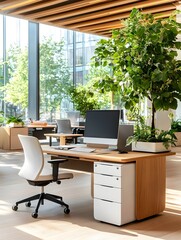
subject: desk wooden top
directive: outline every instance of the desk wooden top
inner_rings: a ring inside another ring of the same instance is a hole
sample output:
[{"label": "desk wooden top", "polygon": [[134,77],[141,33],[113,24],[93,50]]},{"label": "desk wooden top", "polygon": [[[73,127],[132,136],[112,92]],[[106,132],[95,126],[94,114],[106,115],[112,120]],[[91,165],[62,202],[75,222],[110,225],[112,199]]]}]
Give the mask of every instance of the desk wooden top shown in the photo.
[{"label": "desk wooden top", "polygon": [[55,137],[81,137],[84,135],[82,134],[75,134],[71,133],[73,134],[69,133],[71,134],[67,133],[69,134],[61,133],[47,133],[43,135],[46,135],[44,136]]},{"label": "desk wooden top", "polygon": [[34,124],[30,125],[32,124],[28,125],[25,127],[30,128],[56,128],[56,125],[46,125],[36,124],[38,125]]},{"label": "desk wooden top", "polygon": [[42,145],[42,148],[43,152],[52,155],[65,156],[70,157],[84,161],[97,161],[110,162],[121,163],[134,162],[138,160],[148,159],[158,157],[164,157],[174,155],[176,154],[174,152],[154,153],[135,152],[131,152],[120,154],[119,155],[118,151],[113,151],[107,152],[106,149],[104,153],[101,153],[101,150],[97,150],[97,152],[88,153],[82,152],[75,152],[67,150],[58,150],[46,145]]}]

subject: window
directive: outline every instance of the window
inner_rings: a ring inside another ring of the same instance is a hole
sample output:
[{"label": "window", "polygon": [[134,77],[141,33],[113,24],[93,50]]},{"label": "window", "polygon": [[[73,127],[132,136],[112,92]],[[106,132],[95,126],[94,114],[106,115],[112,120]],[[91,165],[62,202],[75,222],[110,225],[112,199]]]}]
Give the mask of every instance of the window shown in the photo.
[{"label": "window", "polygon": [[[73,111],[73,105],[68,98],[67,87],[75,83],[75,85],[80,83],[83,84],[86,82],[86,76],[89,67],[88,64],[93,52],[94,47],[99,37],[91,35],[41,24],[39,25],[40,33],[40,104],[40,119],[45,119],[51,121],[64,115],[68,111]],[[28,21],[0,15],[0,31],[1,35],[0,46],[0,86],[5,87],[4,91],[0,90],[0,111],[4,111],[6,116],[11,115],[23,115],[24,120],[28,118],[28,67]],[[1,63],[6,62],[6,64]]]},{"label": "window", "polygon": [[25,120],[27,117],[28,95],[28,57],[27,53],[28,53],[27,49],[28,41],[28,22],[24,20],[20,20],[12,17],[3,17],[1,14],[0,19],[0,26],[1,36],[4,36],[4,42],[0,41],[1,54],[0,58],[2,63],[0,69],[0,77],[1,87],[3,84],[4,91],[0,93],[2,99],[0,103],[0,107],[3,112],[5,116],[14,115],[19,116],[17,115],[22,115]]}]

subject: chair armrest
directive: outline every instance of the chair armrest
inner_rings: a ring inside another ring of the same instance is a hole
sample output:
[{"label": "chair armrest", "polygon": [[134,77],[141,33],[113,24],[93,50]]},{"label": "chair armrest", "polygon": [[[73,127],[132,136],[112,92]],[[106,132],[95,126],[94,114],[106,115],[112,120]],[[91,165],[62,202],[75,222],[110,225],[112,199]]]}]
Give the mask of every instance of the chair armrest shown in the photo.
[{"label": "chair armrest", "polygon": [[53,167],[52,172],[53,177],[53,181],[57,181],[58,180],[58,176],[59,164],[65,162],[69,160],[65,159],[52,159],[54,160],[49,160],[48,163],[51,163]]}]

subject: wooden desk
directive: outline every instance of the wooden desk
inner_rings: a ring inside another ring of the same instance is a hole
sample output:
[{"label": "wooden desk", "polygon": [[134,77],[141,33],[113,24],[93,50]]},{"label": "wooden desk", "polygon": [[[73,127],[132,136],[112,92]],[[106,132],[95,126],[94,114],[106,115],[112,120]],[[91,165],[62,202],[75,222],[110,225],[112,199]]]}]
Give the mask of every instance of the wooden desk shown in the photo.
[{"label": "wooden desk", "polygon": [[37,124],[38,125],[34,124],[31,124],[27,126],[30,137],[31,136],[37,137],[39,139],[46,139],[45,135],[43,134],[50,133],[55,133],[56,125],[47,125],[49,124],[45,125]]},{"label": "wooden desk", "polygon": [[108,162],[121,163],[126,164],[130,162],[135,162],[136,166],[136,219],[139,220],[158,214],[165,210],[165,205],[166,179],[166,157],[176,153],[171,152],[154,154],[148,153],[134,152],[130,152],[126,154],[118,154],[118,152],[114,151],[107,154],[93,153],[88,153],[76,152],[70,151],[56,150],[51,147],[47,146],[42,146],[43,152],[55,156],[64,157],[73,161],[91,162],[92,163],[95,161]]},{"label": "wooden desk", "polygon": [[50,144],[49,144],[51,147],[52,143],[51,139],[52,137],[59,138],[60,138],[60,145],[66,145],[66,139],[70,137],[75,139],[75,143],[77,143],[77,137],[81,137],[84,135],[82,134],[72,134],[56,133],[48,133],[43,135],[45,135],[45,136],[50,138]]}]

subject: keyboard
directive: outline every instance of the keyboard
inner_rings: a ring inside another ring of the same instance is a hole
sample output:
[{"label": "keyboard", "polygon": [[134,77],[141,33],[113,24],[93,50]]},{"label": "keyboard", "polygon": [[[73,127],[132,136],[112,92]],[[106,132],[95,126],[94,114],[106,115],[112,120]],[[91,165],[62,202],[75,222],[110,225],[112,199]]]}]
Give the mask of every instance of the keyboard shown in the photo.
[{"label": "keyboard", "polygon": [[69,151],[81,152],[86,153],[90,153],[95,151],[95,149],[94,148],[82,147],[77,147],[69,149]]}]

